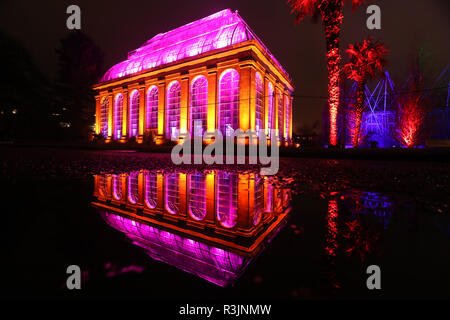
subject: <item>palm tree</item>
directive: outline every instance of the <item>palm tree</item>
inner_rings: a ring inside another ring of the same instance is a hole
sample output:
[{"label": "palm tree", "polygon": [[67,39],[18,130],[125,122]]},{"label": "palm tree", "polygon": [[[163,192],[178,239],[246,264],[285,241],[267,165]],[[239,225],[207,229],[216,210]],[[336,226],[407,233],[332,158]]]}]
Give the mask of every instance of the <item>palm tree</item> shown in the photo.
[{"label": "palm tree", "polygon": [[330,123],[330,144],[334,147],[337,143],[337,115],[339,107],[339,86],[340,66],[341,60],[339,44],[341,26],[343,18],[343,6],[345,1],[352,1],[352,6],[354,9],[365,2],[365,0],[289,0],[286,2],[290,3],[292,13],[296,14],[296,22],[298,23],[303,20],[306,16],[315,16],[321,15],[325,33],[326,43],[326,50],[328,78],[328,99]]},{"label": "palm tree", "polygon": [[384,59],[388,52],[387,47],[380,41],[373,41],[372,37],[369,37],[361,43],[350,44],[346,52],[348,53],[350,60],[344,67],[344,71],[349,79],[354,79],[357,83],[356,96],[356,100],[351,109],[351,116],[353,117],[352,138],[353,147],[357,147],[361,143],[360,132],[363,112],[365,107],[364,98],[364,92],[367,81],[374,79],[386,65],[388,60]]}]

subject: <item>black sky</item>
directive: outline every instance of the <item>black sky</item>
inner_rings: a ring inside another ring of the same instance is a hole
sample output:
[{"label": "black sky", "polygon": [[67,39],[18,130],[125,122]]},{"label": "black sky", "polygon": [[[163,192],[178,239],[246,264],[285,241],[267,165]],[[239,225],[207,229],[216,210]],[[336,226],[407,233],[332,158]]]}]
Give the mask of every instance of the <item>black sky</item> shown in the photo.
[{"label": "black sky", "polygon": [[[316,96],[319,98],[306,98],[296,97],[294,101],[294,129],[301,125],[321,121],[322,111],[327,93],[326,87],[327,79],[325,59],[325,44],[322,26],[307,19],[298,25],[293,24],[294,18],[284,0],[248,0],[162,1],[158,0],[146,1],[133,0],[121,1],[93,0],[47,1],[1,0],[0,5],[0,30],[20,41],[30,52],[41,70],[48,78],[56,77],[57,63],[55,51],[60,39],[70,31],[66,29],[66,8],[71,4],[79,5],[82,12],[82,31],[89,35],[105,52],[106,68],[126,58],[127,52],[133,50],[158,33],[165,32],[226,8],[237,10],[252,29],[271,51],[290,74],[296,88],[296,95]],[[345,48],[351,42],[360,41],[368,35],[373,35],[375,39],[381,39],[390,49],[388,70],[395,81],[400,83],[406,79],[408,72],[408,59],[415,48],[425,46],[431,53],[431,67],[428,73],[432,79],[450,62],[450,0],[379,0],[370,2],[379,5],[382,11],[382,29],[375,31],[366,29],[366,4],[353,13],[349,4],[345,8],[341,48]]]}]

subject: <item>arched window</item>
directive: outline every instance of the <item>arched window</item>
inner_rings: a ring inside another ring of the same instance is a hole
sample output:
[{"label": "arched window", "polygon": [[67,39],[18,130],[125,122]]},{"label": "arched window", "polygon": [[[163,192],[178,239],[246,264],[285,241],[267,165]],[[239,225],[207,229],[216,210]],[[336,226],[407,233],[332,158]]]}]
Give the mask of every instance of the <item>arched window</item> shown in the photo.
[{"label": "arched window", "polygon": [[146,129],[157,129],[158,127],[158,94],[159,96],[158,88],[155,86],[151,86],[147,92],[147,97],[146,124]]},{"label": "arched window", "polygon": [[[273,87],[271,83],[269,81],[268,86],[268,129],[277,129],[273,126],[275,126],[275,119],[274,104]],[[269,136],[271,133],[271,131],[269,131]]]},{"label": "arched window", "polygon": [[239,74],[236,70],[232,69],[228,69],[221,74],[219,85],[219,110],[218,114],[219,124],[219,128],[224,136],[229,136],[233,134],[234,130],[239,129]]},{"label": "arched window", "polygon": [[145,178],[145,201],[147,206],[151,209],[152,209],[156,208],[157,202],[157,175],[153,173],[148,173]]},{"label": "arched window", "polygon": [[173,173],[171,174],[167,174],[165,177],[166,188],[165,189],[165,206],[168,212],[172,214],[176,214],[179,213],[179,174],[177,173]]},{"label": "arched window", "polygon": [[172,81],[169,85],[167,92],[167,99],[166,132],[166,137],[169,138],[175,136],[175,131],[180,129],[180,109],[181,91],[181,87],[179,81]]},{"label": "arched window", "polygon": [[[191,88],[191,100],[190,117],[191,121],[190,128],[190,132],[191,136],[203,136],[203,134],[207,128],[207,113],[208,91],[208,85],[207,78],[203,76],[198,76],[193,82]],[[201,127],[197,128],[194,128],[194,121],[201,121]]]},{"label": "arched window", "polygon": [[102,101],[101,105],[100,120],[100,132],[103,136],[104,138],[108,137],[108,121],[109,105],[109,101],[108,97],[105,97]]},{"label": "arched window", "polygon": [[122,178],[120,175],[117,175],[113,176],[113,195],[116,200],[121,200],[122,198]]},{"label": "arched window", "polygon": [[132,172],[129,174],[128,181],[128,197],[129,201],[133,204],[136,204],[138,201],[138,179],[139,173],[137,172]]},{"label": "arched window", "polygon": [[196,220],[200,221],[204,219],[206,215],[206,175],[202,173],[195,173],[190,175],[189,188],[189,213],[192,218]]},{"label": "arched window", "polygon": [[253,220],[253,224],[254,226],[258,225],[261,220],[262,214],[264,210],[264,181],[259,175],[255,175],[254,180],[254,201]]},{"label": "arched window", "polygon": [[278,96],[278,127],[279,135],[280,139],[284,137],[284,112],[283,97],[280,93]]},{"label": "arched window", "polygon": [[255,130],[257,134],[259,130],[263,128],[263,113],[264,115],[263,106],[263,82],[261,76],[259,72],[257,72],[255,76],[255,88],[256,92],[255,97]]},{"label": "arched window", "polygon": [[221,225],[227,228],[231,228],[235,226],[237,222],[238,196],[238,175],[234,173],[219,172],[217,178],[217,218]]},{"label": "arched window", "polygon": [[129,134],[130,137],[136,137],[139,133],[139,92],[138,90],[134,90],[131,94],[130,99],[130,109],[129,107],[130,112],[129,117],[130,121]]},{"label": "arched window", "polygon": [[122,94],[118,94],[115,99],[114,118],[114,127],[115,133],[114,131],[114,136],[116,139],[120,139],[122,135],[123,123],[123,96]]}]

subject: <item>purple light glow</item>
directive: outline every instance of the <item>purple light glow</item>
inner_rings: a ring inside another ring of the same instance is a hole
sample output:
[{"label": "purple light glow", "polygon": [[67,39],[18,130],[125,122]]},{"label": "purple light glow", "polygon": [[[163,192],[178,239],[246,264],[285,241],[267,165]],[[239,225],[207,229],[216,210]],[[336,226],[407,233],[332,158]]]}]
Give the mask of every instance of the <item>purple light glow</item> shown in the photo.
[{"label": "purple light glow", "polygon": [[255,98],[256,96],[255,107],[255,128],[256,132],[263,128],[263,95],[264,97],[263,90],[263,84],[261,76],[259,72],[256,72],[255,79],[255,87],[256,93]]},{"label": "purple light glow", "polygon": [[[273,87],[272,83],[269,82],[268,85],[268,129],[274,129],[275,119],[274,104]],[[271,133],[271,131],[269,131],[269,136]]]},{"label": "purple light glow", "polygon": [[[191,118],[190,132],[191,136],[203,136],[203,134],[207,128],[207,112],[208,90],[208,84],[207,80],[205,76],[199,76],[193,80],[191,91],[191,109],[190,107],[191,115],[190,120]],[[201,127],[196,129],[194,133],[194,121],[201,121]]]},{"label": "purple light glow", "polygon": [[128,181],[128,197],[129,201],[133,204],[136,204],[138,201],[138,180],[139,172],[132,172],[129,174]]},{"label": "purple light glow", "polygon": [[147,108],[146,115],[147,115],[146,122],[146,128],[149,129],[157,129],[158,127],[158,96],[159,92],[157,86],[153,86],[149,88],[147,95],[147,105],[146,103]]},{"label": "purple light glow", "polygon": [[183,236],[177,235],[167,231],[160,230],[147,224],[107,212],[102,212],[102,216],[107,223],[115,229],[125,233],[127,237],[131,239],[135,245],[142,247],[153,259],[173,265],[180,269],[193,274],[221,286],[224,286],[234,281],[243,272],[249,261],[249,259],[227,250],[221,249]]},{"label": "purple light glow", "polygon": [[122,77],[170,63],[176,61],[202,54],[213,50],[220,49],[249,40],[256,40],[263,48],[266,54],[278,65],[281,70],[287,74],[278,62],[261,41],[251,30],[245,22],[236,12],[226,9],[206,17],[180,27],[165,33],[161,33],[155,36],[143,44],[142,46],[128,54],[128,59],[117,64],[112,67],[106,72],[101,81],[106,81]]},{"label": "purple light glow", "polygon": [[202,173],[195,173],[190,175],[189,190],[189,213],[192,218],[198,221],[200,221],[204,219],[206,215],[206,175]]},{"label": "purple light glow", "polygon": [[181,91],[181,87],[179,81],[174,81],[169,84],[167,91],[167,113],[166,137],[169,138],[175,137],[175,133],[180,127],[180,111]]},{"label": "purple light glow", "polygon": [[178,214],[179,212],[179,175],[178,173],[174,173],[172,174],[168,174],[165,179],[166,184],[165,191],[165,206],[168,212],[172,214]]},{"label": "purple light glow", "polygon": [[108,122],[109,104],[109,100],[106,96],[102,101],[101,105],[100,122],[100,133],[106,138],[108,135]]},{"label": "purple light glow", "polygon": [[145,180],[145,201],[147,206],[151,209],[152,209],[156,208],[157,202],[157,175],[153,173],[150,173],[146,175]]},{"label": "purple light glow", "polygon": [[123,96],[122,94],[118,94],[115,99],[114,120],[114,133],[115,139],[120,139],[122,135],[122,130],[123,110]]}]

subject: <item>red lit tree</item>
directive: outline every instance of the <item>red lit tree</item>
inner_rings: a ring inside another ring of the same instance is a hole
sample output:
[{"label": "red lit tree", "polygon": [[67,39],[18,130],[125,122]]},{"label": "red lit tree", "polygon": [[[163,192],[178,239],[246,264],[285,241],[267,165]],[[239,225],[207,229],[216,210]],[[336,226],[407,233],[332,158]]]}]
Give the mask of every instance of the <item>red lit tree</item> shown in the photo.
[{"label": "red lit tree", "polygon": [[[341,26],[343,18],[343,7],[345,0],[289,0],[286,2],[290,3],[292,13],[296,14],[296,22],[298,23],[307,16],[316,16],[321,15],[325,33],[326,43],[326,50],[328,78],[328,99],[330,123],[330,145],[335,146],[337,143],[337,117],[339,106],[339,87],[340,67],[341,59],[339,42]],[[365,2],[365,0],[347,0],[352,2],[353,9]]]},{"label": "red lit tree", "polygon": [[397,115],[397,138],[405,147],[412,148],[418,145],[422,137],[423,129],[427,111],[426,107],[426,103],[423,98],[422,92],[419,90],[421,86],[422,80],[418,74],[413,80],[410,85],[408,94],[400,94],[397,102],[398,106]]},{"label": "red lit tree", "polygon": [[352,105],[350,109],[350,121],[352,124],[351,129],[352,143],[353,147],[357,147],[361,142],[361,127],[362,117],[365,106],[365,96],[364,92],[367,81],[374,79],[386,65],[387,61],[385,57],[389,51],[381,41],[375,41],[370,37],[361,43],[350,44],[346,52],[348,53],[350,60],[344,67],[344,71],[349,79],[354,79],[357,83],[356,96],[356,100]]}]

